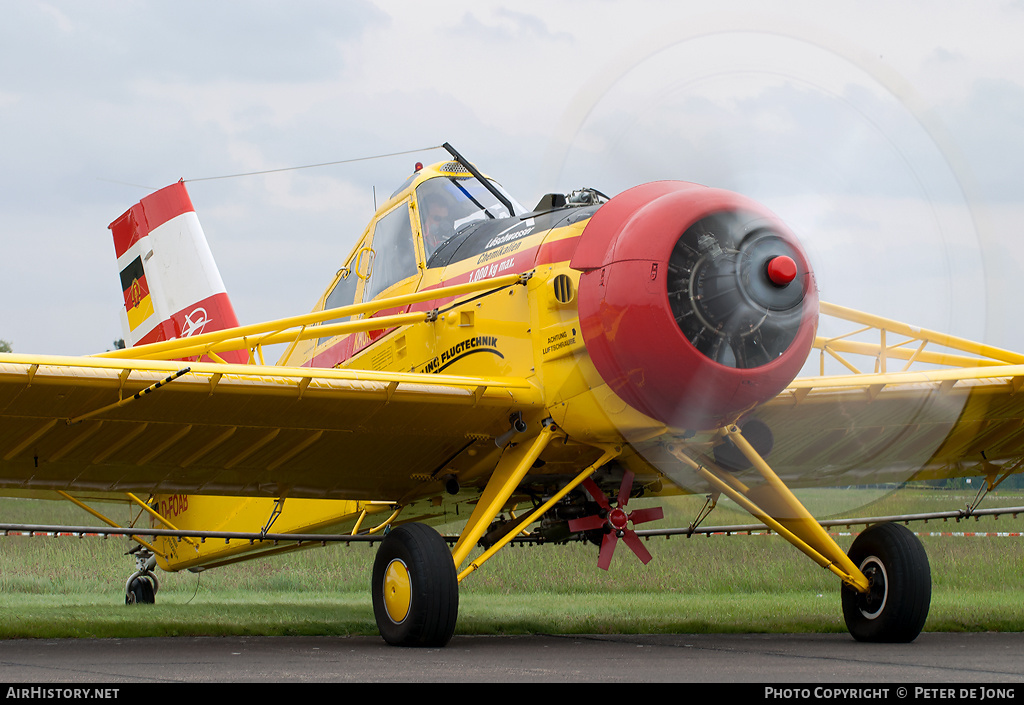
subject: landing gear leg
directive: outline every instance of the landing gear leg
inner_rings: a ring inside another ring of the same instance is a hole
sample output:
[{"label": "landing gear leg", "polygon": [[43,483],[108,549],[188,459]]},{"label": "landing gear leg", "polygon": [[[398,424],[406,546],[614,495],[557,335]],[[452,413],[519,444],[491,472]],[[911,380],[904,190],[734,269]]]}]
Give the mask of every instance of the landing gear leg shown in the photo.
[{"label": "landing gear leg", "polygon": [[750,486],[706,459],[702,464],[691,458],[683,448],[670,446],[669,451],[693,469],[713,487],[735,501],[822,566],[837,574],[844,583],[841,591],[844,616],[850,633],[858,640],[880,642],[909,642],[916,638],[922,629],[929,609],[931,590],[930,568],[923,546],[913,533],[899,524],[880,524],[869,527],[855,540],[849,552],[845,553],[784,484],[735,425],[720,430],[757,470],[766,482]]},{"label": "landing gear leg", "polygon": [[152,571],[156,564],[156,558],[147,550],[139,546],[135,553],[135,557],[137,570],[127,579],[125,587],[125,605],[142,604],[155,604],[155,595],[159,588],[159,584],[155,575]]},{"label": "landing gear leg", "polygon": [[846,586],[842,588],[842,607],[848,630],[856,640],[868,642],[909,642],[914,640],[922,630],[930,608],[931,582],[929,561],[920,540],[904,526],[890,523],[872,525],[859,535],[850,548],[848,555],[870,581],[869,591],[862,594]]},{"label": "landing gear leg", "polygon": [[378,549],[373,568],[372,595],[375,618],[382,637],[391,645],[438,647],[446,645],[454,633],[458,611],[458,580],[452,554],[443,538],[433,529],[423,524],[414,523],[399,526],[386,536]]}]

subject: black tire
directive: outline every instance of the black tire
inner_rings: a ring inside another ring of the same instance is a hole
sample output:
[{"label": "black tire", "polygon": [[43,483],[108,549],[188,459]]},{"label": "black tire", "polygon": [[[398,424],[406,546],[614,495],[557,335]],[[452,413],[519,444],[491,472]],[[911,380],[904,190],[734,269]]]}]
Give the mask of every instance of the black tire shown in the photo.
[{"label": "black tire", "polygon": [[[381,543],[375,558],[371,588],[375,619],[381,635],[389,644],[400,646],[440,647],[446,645],[454,633],[458,612],[458,579],[452,555],[444,539],[433,529],[423,524],[414,523],[400,526],[388,534]],[[394,576],[404,574],[408,587],[396,589]],[[389,579],[389,569],[394,571]]]},{"label": "black tire", "polygon": [[921,632],[929,612],[931,592],[930,567],[926,553],[919,539],[903,525],[889,523],[870,526],[856,538],[847,554],[872,583],[868,593],[861,594],[846,586],[841,589],[843,613],[848,630],[856,640],[866,642],[905,643],[913,641]]},{"label": "black tire", "polygon": [[152,581],[145,577],[137,577],[131,583],[125,598],[126,605],[137,604],[155,604],[155,593]]}]

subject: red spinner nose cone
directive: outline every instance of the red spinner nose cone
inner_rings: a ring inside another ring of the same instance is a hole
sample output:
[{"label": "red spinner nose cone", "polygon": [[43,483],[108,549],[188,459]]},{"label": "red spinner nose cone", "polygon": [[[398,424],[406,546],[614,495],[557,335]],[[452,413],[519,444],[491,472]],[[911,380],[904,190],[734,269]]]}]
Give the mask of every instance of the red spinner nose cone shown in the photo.
[{"label": "red spinner nose cone", "polygon": [[775,285],[779,287],[784,287],[794,280],[797,274],[797,266],[794,260],[788,256],[784,255],[780,255],[771,259],[767,265],[767,274],[770,281]]}]

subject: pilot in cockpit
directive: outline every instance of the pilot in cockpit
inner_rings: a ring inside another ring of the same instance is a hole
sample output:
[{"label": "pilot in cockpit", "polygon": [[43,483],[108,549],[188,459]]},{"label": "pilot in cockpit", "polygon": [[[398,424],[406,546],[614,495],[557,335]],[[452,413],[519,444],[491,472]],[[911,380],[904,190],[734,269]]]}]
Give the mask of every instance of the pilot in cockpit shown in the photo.
[{"label": "pilot in cockpit", "polygon": [[[428,258],[447,240],[452,237],[457,229],[474,222],[511,216],[511,202],[507,208],[479,182],[461,175],[439,178],[431,178],[421,183],[416,189],[417,201],[419,208],[425,253]],[[516,206],[518,212],[525,212],[521,207]]]},{"label": "pilot in cockpit", "polygon": [[420,204],[422,231],[426,256],[428,257],[446,240],[453,234],[456,215],[453,211],[454,204],[451,199],[443,190],[434,188],[423,194],[426,189],[421,189],[420,196]]},{"label": "pilot in cockpit", "polygon": [[423,228],[424,244],[427,251],[431,253],[452,234],[453,221],[447,204],[436,196],[423,205]]}]

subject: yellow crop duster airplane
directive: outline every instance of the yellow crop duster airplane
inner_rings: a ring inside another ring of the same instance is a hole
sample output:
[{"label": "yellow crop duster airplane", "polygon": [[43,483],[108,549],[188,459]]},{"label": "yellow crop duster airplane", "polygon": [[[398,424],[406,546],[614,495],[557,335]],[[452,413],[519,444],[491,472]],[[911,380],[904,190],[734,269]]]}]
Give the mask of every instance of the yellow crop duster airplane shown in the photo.
[{"label": "yellow crop duster airplane", "polygon": [[[111,225],[125,299],[123,318],[129,348],[83,358],[0,354],[0,491],[60,495],[87,508],[89,499],[122,498],[137,504],[152,525],[120,527],[139,542],[136,572],[126,584],[126,601],[153,602],[157,584],[152,568],[197,570],[288,550],[326,534],[380,542],[372,574],[373,606],[382,636],[393,645],[444,645],[456,629],[459,583],[512,540],[555,541],[585,538],[597,544],[599,565],[607,569],[619,539],[644,562],[651,560],[636,526],[661,518],[661,509],[629,507],[630,499],[687,492],[729,497],[840,579],[844,615],[851,635],[865,641],[911,641],[922,629],[930,603],[930,568],[920,541],[901,524],[873,523],[845,553],[788,488],[984,474],[991,489],[1024,463],[1024,356],[822,303],[807,256],[787,226],[760,204],[731,192],[674,180],[642,184],[610,199],[594,190],[548,195],[529,211],[447,145],[451,160],[416,169],[379,210],[311,313],[265,324],[239,326],[183,182],[144,198]],[[813,348],[850,372],[796,379]],[[858,331],[826,340],[817,334],[819,314],[854,322]],[[431,525],[465,520],[453,549]],[[264,345],[288,344],[277,366],[263,363]],[[873,366],[864,373],[852,362],[867,355]]]}]

